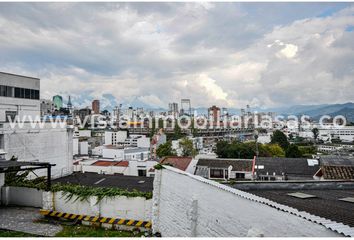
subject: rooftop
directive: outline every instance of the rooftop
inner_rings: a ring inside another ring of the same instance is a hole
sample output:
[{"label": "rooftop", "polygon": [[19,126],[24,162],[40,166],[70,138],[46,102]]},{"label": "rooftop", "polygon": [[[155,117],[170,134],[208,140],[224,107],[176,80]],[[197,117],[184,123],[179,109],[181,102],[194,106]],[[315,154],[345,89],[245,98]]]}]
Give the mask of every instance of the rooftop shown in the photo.
[{"label": "rooftop", "polygon": [[354,158],[347,157],[343,156],[333,155],[324,155],[320,157],[320,162],[322,166],[350,166],[354,167]]},{"label": "rooftop", "polygon": [[90,165],[97,166],[113,166],[128,167],[129,165],[129,161],[108,161],[101,160],[97,161]]},{"label": "rooftop", "polygon": [[354,190],[335,190],[331,189],[325,190],[292,190],[246,190],[250,193],[290,207],[296,208],[297,210],[302,211],[324,218],[353,227],[354,227],[354,216],[353,212],[354,208],[354,202],[346,201],[345,198],[348,199],[354,198]]},{"label": "rooftop", "polygon": [[148,148],[136,147],[138,148],[125,148],[124,151],[126,153],[131,153],[146,152],[151,150]]},{"label": "rooftop", "polygon": [[197,167],[200,166],[204,166],[214,168],[223,168],[227,169],[230,166],[232,166],[232,170],[244,171],[248,171],[250,172],[252,171],[252,167],[253,161],[252,159],[221,159],[223,158],[205,159],[202,158],[198,160]]},{"label": "rooftop", "polygon": [[160,162],[162,164],[170,164],[174,167],[183,171],[185,171],[188,167],[191,161],[192,161],[192,157],[178,157],[175,156],[171,157],[167,157],[163,158]]},{"label": "rooftop", "polygon": [[78,184],[86,186],[97,187],[114,187],[131,191],[135,189],[136,190],[144,192],[152,192],[153,188],[153,178],[149,177],[127,176],[117,174],[115,175],[105,175],[94,173],[73,173],[71,175],[53,180],[52,183],[63,183]]},{"label": "rooftop", "polygon": [[0,74],[4,74],[9,75],[20,77],[29,78],[33,79],[40,80],[39,78],[31,77],[22,75],[16,74],[11,73],[3,72],[0,71]]},{"label": "rooftop", "polygon": [[312,179],[314,175],[319,169],[319,165],[317,160],[311,159],[311,160],[304,158],[278,158],[264,157],[260,157],[256,159],[256,163],[257,169],[256,168],[257,175],[273,175],[275,172],[275,175],[281,175],[285,174],[290,178],[307,178]]}]

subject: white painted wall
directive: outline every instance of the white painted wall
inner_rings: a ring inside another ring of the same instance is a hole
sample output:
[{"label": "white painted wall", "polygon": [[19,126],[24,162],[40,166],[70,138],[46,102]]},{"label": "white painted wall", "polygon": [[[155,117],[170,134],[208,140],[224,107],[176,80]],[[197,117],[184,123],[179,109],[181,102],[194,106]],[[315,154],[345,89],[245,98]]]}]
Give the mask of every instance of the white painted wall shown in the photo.
[{"label": "white painted wall", "polygon": [[137,139],[137,147],[146,148],[150,148],[150,138],[145,137],[147,136],[143,136]]},{"label": "white painted wall", "polygon": [[79,130],[78,133],[79,133],[79,137],[91,137],[91,130]]},{"label": "white painted wall", "polygon": [[92,149],[92,155],[98,156],[102,156],[103,154],[103,148],[105,147],[101,146],[99,146]]},{"label": "white painted wall", "polygon": [[154,232],[160,232],[163,237],[234,237],[255,236],[276,237],[297,237],[306,236],[317,237],[324,236],[328,237],[341,236],[320,225],[309,221],[286,212],[280,211],[265,204],[247,199],[246,197],[256,199],[256,196],[225,186],[213,181],[178,170],[165,165],[165,169],[155,172],[153,199],[153,210],[152,223]]},{"label": "white painted wall", "polygon": [[108,145],[115,145],[119,142],[124,142],[126,140],[127,136],[127,131],[106,131],[105,134],[105,144]]},{"label": "white painted wall", "polygon": [[[121,218],[138,220],[151,221],[151,208],[152,200],[150,199],[148,200],[144,198],[140,197],[129,198],[124,196],[118,196],[111,198],[104,198],[97,204],[97,197],[90,197],[88,201],[81,201],[79,200],[75,201],[76,197],[75,196],[71,199],[67,199],[67,198],[63,196],[62,192],[55,192],[54,195],[54,207],[56,211],[77,214],[82,214],[87,215],[108,217],[115,218]],[[54,193],[47,192],[43,194],[43,201],[44,203],[43,208],[48,209],[53,209],[53,204],[51,202]]]},{"label": "white painted wall", "polygon": [[36,188],[13,187],[2,187],[1,189],[1,193],[2,197],[1,202],[4,205],[29,206],[27,207],[42,207],[42,195],[43,191],[35,189]]},{"label": "white painted wall", "polygon": [[81,141],[83,142],[79,142],[80,146],[80,155],[88,155],[88,142],[86,141]]},{"label": "white painted wall", "polygon": [[[19,161],[31,161],[48,162],[57,165],[52,168],[53,177],[59,176],[63,174],[67,174],[72,173],[73,153],[73,132],[71,128],[65,125],[64,129],[59,127],[59,125],[53,129],[50,123],[45,123],[41,129],[38,125],[34,128],[32,128],[30,123],[25,123],[23,128],[16,127],[12,129],[9,124],[4,124],[3,130],[0,130],[0,134],[4,134],[4,149],[7,154],[5,155],[6,159],[10,159],[12,156],[16,156]],[[42,170],[36,170],[36,174],[43,176],[47,175],[46,168]]]},{"label": "white painted wall", "polygon": [[79,153],[79,139],[77,138],[73,138],[73,155],[78,155]]},{"label": "white painted wall", "polygon": [[155,172],[149,172],[149,170],[159,163],[156,161],[129,161],[129,165],[128,167],[116,166],[97,166],[80,163],[76,165],[74,171],[85,172],[92,172],[100,174],[121,174],[129,176],[138,176],[138,170],[146,170],[148,178],[149,177]]},{"label": "white painted wall", "polygon": [[102,150],[102,154],[103,158],[105,158],[114,159],[119,161],[120,160],[124,160],[124,149],[108,148],[103,148]]},{"label": "white painted wall", "polygon": [[81,170],[83,173],[88,172],[92,172],[100,174],[123,174],[127,167],[113,166],[103,166],[85,165],[81,165]]}]

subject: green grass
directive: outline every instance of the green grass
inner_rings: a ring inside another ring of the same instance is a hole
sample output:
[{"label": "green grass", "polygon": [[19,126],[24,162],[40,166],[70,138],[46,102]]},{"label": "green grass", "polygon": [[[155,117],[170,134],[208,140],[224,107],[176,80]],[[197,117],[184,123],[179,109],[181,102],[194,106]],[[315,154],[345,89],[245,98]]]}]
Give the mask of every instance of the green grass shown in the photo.
[{"label": "green grass", "polygon": [[98,227],[92,227],[80,225],[76,225],[74,226],[63,226],[63,230],[57,234],[56,233],[56,237],[139,237],[143,235],[143,233],[139,233],[135,234],[132,232],[126,231],[110,230],[106,230],[102,228]]},{"label": "green grass", "polygon": [[[134,234],[133,232],[126,231],[110,230],[106,230],[102,228],[98,227],[92,227],[80,225],[71,226],[67,226],[63,225],[63,230],[55,235],[57,236],[55,237],[140,237],[144,234],[142,233],[138,233]],[[21,232],[6,230],[1,230],[0,228],[0,237],[38,237],[38,236],[31,234]]]},{"label": "green grass", "polygon": [[0,228],[0,237],[36,237],[36,235],[20,232],[7,230],[1,230]]}]

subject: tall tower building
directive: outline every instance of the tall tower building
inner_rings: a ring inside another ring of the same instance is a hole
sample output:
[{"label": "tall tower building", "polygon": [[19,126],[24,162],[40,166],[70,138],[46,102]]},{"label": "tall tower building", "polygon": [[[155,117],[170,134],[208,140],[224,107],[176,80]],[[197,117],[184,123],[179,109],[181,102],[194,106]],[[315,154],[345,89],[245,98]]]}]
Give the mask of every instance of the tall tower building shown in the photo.
[{"label": "tall tower building", "polygon": [[97,100],[93,100],[92,105],[92,109],[94,114],[100,114],[100,101],[96,99]]},{"label": "tall tower building", "polygon": [[179,112],[178,105],[178,103],[169,103],[169,114],[175,116],[173,117],[177,117]]},{"label": "tall tower building", "polygon": [[212,121],[212,124],[215,125],[219,123],[220,119],[220,108],[215,106],[215,105],[211,107],[208,110],[209,119],[213,120]]},{"label": "tall tower building", "polygon": [[58,110],[63,107],[63,100],[62,96],[58,95],[57,95],[53,96],[53,98],[54,108]]}]

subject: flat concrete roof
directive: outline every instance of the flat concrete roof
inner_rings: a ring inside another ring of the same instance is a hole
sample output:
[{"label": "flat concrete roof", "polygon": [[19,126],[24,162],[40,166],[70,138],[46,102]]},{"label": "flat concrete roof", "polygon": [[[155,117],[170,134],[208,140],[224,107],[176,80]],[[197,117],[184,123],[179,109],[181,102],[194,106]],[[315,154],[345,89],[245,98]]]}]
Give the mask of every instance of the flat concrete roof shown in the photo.
[{"label": "flat concrete roof", "polygon": [[71,175],[56,179],[52,180],[52,184],[59,183],[64,183],[77,184],[86,186],[97,187],[114,187],[131,191],[135,189],[142,192],[152,192],[153,188],[153,177],[126,176],[119,174],[112,175],[108,175],[93,173],[73,173]]},{"label": "flat concrete roof", "polygon": [[29,78],[33,79],[40,80],[39,78],[31,77],[22,75],[16,74],[11,73],[3,72],[0,71],[0,74],[4,74],[9,75],[20,77]]}]

